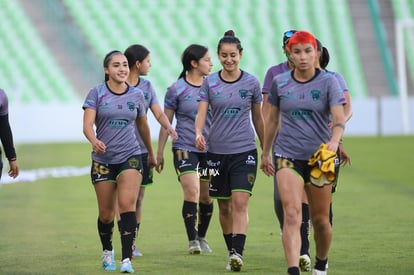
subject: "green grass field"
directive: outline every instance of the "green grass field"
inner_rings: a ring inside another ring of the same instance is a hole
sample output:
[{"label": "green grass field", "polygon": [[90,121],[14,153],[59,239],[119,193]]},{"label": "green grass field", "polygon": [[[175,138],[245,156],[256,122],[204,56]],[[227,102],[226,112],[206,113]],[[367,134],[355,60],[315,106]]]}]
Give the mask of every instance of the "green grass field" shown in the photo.
[{"label": "green grass field", "polygon": [[[345,145],[352,158],[352,166],[343,168],[340,176],[338,190],[334,197],[334,236],[329,259],[329,275],[352,274],[414,274],[414,183],[414,137],[383,137],[379,138],[345,138]],[[114,274],[119,272],[102,271],[100,265],[101,248],[96,229],[97,209],[95,195],[88,175],[74,177],[41,179],[37,181],[0,185],[0,274]],[[155,175],[155,184],[147,189],[143,210],[143,220],[137,243],[144,256],[133,260],[133,266],[138,274],[225,274],[226,251],[216,211],[213,216],[212,223],[207,236],[214,253],[206,255],[188,255],[185,231],[181,216],[182,192],[171,163],[171,154],[168,147],[166,151],[167,163],[164,173]],[[253,195],[249,205],[250,224],[246,243],[242,273],[249,274],[286,274],[287,267],[285,261],[276,218],[273,209],[273,189],[272,180],[259,171]],[[50,167],[69,166],[84,167],[90,164],[90,144],[77,144],[25,145],[18,146],[19,164],[22,170]],[[119,235],[114,233],[114,247],[118,261],[121,254]]]}]

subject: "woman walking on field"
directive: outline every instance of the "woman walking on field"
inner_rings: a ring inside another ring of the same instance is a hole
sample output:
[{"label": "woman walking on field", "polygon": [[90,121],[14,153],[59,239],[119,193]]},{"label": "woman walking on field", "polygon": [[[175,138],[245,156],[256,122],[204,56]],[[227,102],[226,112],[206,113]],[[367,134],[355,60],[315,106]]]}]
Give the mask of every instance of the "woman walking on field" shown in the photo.
[{"label": "woman walking on field", "polygon": [[[221,70],[206,77],[200,89],[198,112],[195,124],[195,145],[200,150],[207,151],[207,162],[209,171],[217,171],[212,176],[210,188],[210,196],[217,199],[219,208],[219,219],[228,253],[226,270],[240,271],[243,265],[243,252],[247,236],[248,220],[248,204],[256,178],[257,166],[257,157],[256,136],[250,121],[252,121],[261,144],[263,139],[263,120],[261,110],[261,104],[262,100],[260,84],[256,77],[239,68],[239,63],[242,57],[243,50],[241,43],[232,30],[225,33],[218,43],[217,54],[222,66]],[[211,126],[209,134],[206,138],[203,132],[209,108],[211,108]]]},{"label": "woman walking on field", "polygon": [[[209,195],[209,176],[202,173],[206,166],[206,153],[195,147],[194,142],[195,137],[194,128],[194,123],[197,112],[198,105],[197,100],[200,87],[204,79],[210,72],[213,65],[211,59],[208,49],[202,45],[192,44],[185,49],[181,58],[183,69],[178,79],[168,88],[165,97],[164,110],[171,123],[175,114],[176,121],[176,127],[179,137],[173,144],[174,166],[183,190],[184,199],[182,207],[182,215],[189,243],[188,250],[190,254],[210,253],[212,251],[207,241],[206,236],[212,215],[213,209],[213,202]],[[164,159],[163,154],[167,136],[165,129],[160,130],[157,158],[157,171],[161,173],[164,163]],[[210,120],[208,117],[204,131],[204,135],[208,135],[210,124]]]},{"label": "woman walking on field", "polygon": [[[325,175],[318,178],[311,172],[315,167],[308,163],[318,150],[325,147],[324,154],[331,155],[329,166],[334,169],[334,160],[345,126],[345,119],[343,106],[346,101],[337,81],[333,75],[315,68],[315,62],[317,55],[317,45],[315,37],[308,32],[298,31],[292,35],[288,43],[288,50],[295,66],[293,71],[278,75],[273,79],[269,95],[270,109],[265,124],[266,125],[261,167],[266,175],[272,175],[276,173],[278,188],[282,199],[283,213],[284,218],[282,239],[289,275],[299,275],[299,260],[301,243],[300,230],[302,219],[302,197],[305,190],[308,198],[311,219],[314,231],[316,259],[313,271],[313,275],[327,275],[326,266],[332,235],[332,229],[329,220],[329,215],[332,192],[332,178]],[[277,138],[274,150],[275,167],[269,153],[277,132]],[[332,129],[327,125],[332,117]]]},{"label": "woman walking on field", "polygon": [[[148,151],[150,164],[155,167],[156,163],[152,148],[147,120],[143,93],[138,89],[129,85],[126,81],[129,73],[128,61],[121,51],[111,51],[105,56],[103,64],[105,75],[105,82],[91,89],[87,96],[83,105],[84,112],[83,125],[83,133],[92,145],[92,158],[91,177],[97,198],[99,214],[97,224],[102,247],[102,269],[107,270],[116,270],[112,240],[116,203],[117,201],[122,222],[121,237],[122,253],[121,272],[130,273],[135,272],[131,264],[132,252],[137,222],[135,215],[137,198],[142,178],[142,170],[141,149],[135,135],[135,129],[137,128]],[[93,127],[96,126],[96,133]]]}]

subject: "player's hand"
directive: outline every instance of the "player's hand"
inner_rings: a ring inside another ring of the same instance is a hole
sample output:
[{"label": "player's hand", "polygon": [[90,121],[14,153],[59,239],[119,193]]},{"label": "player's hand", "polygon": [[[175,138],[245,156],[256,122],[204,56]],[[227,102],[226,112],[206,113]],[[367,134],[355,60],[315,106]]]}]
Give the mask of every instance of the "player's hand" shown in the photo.
[{"label": "player's hand", "polygon": [[175,130],[176,129],[174,129],[171,127],[167,129],[167,133],[171,138],[173,142],[177,140],[178,139],[178,135]]},{"label": "player's hand", "polygon": [[19,168],[17,164],[16,160],[13,160],[9,161],[10,170],[8,171],[8,175],[12,178],[14,179],[15,178],[19,175]]},{"label": "player's hand", "polygon": [[104,154],[106,151],[106,145],[101,141],[97,139],[96,141],[92,143],[92,148],[95,153],[100,154]]},{"label": "player's hand", "polygon": [[155,168],[158,173],[161,173],[163,169],[164,165],[164,160],[163,156],[157,156],[157,164]]},{"label": "player's hand", "polygon": [[262,154],[261,159],[261,163],[260,167],[264,173],[265,175],[270,176],[274,176],[275,172],[275,171],[270,155],[266,154]]},{"label": "player's hand", "polygon": [[206,143],[205,139],[203,135],[200,134],[196,136],[195,143],[196,148],[202,151],[206,151]]},{"label": "player's hand", "polygon": [[343,147],[342,142],[339,146],[340,159],[340,163],[342,166],[347,165],[351,165],[351,159],[350,157]]},{"label": "player's hand", "polygon": [[148,167],[150,167],[151,168],[156,167],[157,163],[157,162],[154,155],[153,154],[149,154],[148,157]]}]

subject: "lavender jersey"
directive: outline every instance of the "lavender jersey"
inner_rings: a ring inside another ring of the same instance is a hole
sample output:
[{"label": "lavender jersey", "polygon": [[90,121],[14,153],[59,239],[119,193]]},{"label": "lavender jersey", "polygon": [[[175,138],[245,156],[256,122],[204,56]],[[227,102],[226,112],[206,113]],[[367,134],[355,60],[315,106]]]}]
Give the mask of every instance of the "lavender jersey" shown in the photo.
[{"label": "lavender jersey", "polygon": [[[202,152],[195,147],[195,137],[194,124],[198,109],[198,104],[197,100],[200,88],[200,86],[194,86],[188,83],[184,78],[180,78],[168,88],[165,96],[164,107],[169,109],[174,110],[176,118],[176,131],[178,135],[178,139],[173,143],[172,148],[181,149],[196,152]],[[207,116],[206,123],[203,132],[203,137],[208,137],[210,126],[211,116],[210,111]]]},{"label": "lavender jersey", "polygon": [[306,82],[298,82],[293,77],[293,72],[286,72],[275,77],[273,81],[269,95],[269,102],[279,108],[281,115],[281,127],[278,133],[274,153],[279,156],[302,160],[308,160],[319,147],[321,143],[325,143],[330,140],[331,132],[328,126],[330,111],[330,107],[333,106],[347,103],[337,81],[331,73],[323,72],[318,70],[314,78]]},{"label": "lavender jersey", "polygon": [[124,162],[129,156],[141,154],[140,147],[135,135],[136,127],[135,121],[138,116],[140,117],[145,115],[144,97],[142,91],[135,87],[128,86],[127,90],[121,94],[116,94],[111,92],[105,83],[91,89],[88,94],[82,107],[83,109],[90,108],[96,110],[95,126],[96,124],[96,137],[106,145],[106,151],[103,155],[92,152],[92,159],[97,162],[109,164],[116,164]]},{"label": "lavender jersey", "polygon": [[290,70],[288,65],[288,61],[287,61],[274,66],[273,66],[268,69],[266,74],[265,76],[264,83],[262,89],[262,93],[264,94],[268,94],[270,90],[272,83],[273,78],[277,75],[285,72]]},{"label": "lavender jersey", "polygon": [[250,114],[253,103],[261,103],[262,99],[260,84],[256,77],[244,71],[242,71],[239,79],[233,82],[227,82],[220,78],[220,72],[213,73],[206,77],[200,89],[199,100],[208,102],[211,108],[212,114],[210,133],[207,140],[208,151],[212,153],[221,154],[234,154],[256,149],[255,133],[252,127]]},{"label": "lavender jersey", "polygon": [[326,71],[327,72],[333,74],[336,79],[337,80],[342,92],[345,93],[349,92],[348,86],[347,85],[342,75],[336,72]]},{"label": "lavender jersey", "polygon": [[5,94],[4,90],[0,89],[0,116],[4,116],[8,114],[8,99],[6,93]]},{"label": "lavender jersey", "polygon": [[[140,77],[138,85],[136,87],[140,89],[143,93],[145,101],[145,113],[147,113],[149,108],[154,105],[159,103],[157,98],[156,93],[150,81],[146,79],[144,79]],[[141,151],[143,153],[148,153],[148,151],[138,131],[138,129],[136,129],[136,136],[140,145]]]}]

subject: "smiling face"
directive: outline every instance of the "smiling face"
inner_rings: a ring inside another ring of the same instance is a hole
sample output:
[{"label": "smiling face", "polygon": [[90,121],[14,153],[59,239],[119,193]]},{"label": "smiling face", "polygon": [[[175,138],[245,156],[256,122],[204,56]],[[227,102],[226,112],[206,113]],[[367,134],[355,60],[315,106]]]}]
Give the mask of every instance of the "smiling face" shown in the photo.
[{"label": "smiling face", "polygon": [[218,57],[222,65],[223,69],[224,70],[230,73],[233,72],[238,71],[238,65],[242,56],[242,55],[238,48],[237,49],[237,44],[233,43],[222,43],[220,49],[218,53]]},{"label": "smiling face", "polygon": [[295,68],[301,71],[311,70],[315,67],[316,51],[312,43],[299,43],[297,44],[293,44],[290,51],[290,56],[295,66]]},{"label": "smiling face", "polygon": [[121,83],[126,81],[129,73],[129,69],[128,62],[126,58],[123,54],[119,53],[120,54],[114,54],[111,58],[109,62],[107,67],[104,67],[104,71],[107,76],[108,74],[109,80],[109,81],[113,81],[117,83]]}]

